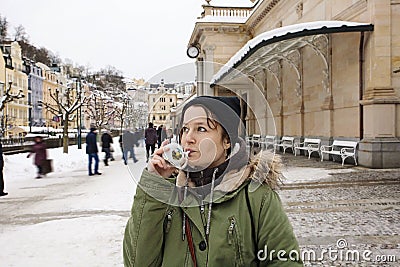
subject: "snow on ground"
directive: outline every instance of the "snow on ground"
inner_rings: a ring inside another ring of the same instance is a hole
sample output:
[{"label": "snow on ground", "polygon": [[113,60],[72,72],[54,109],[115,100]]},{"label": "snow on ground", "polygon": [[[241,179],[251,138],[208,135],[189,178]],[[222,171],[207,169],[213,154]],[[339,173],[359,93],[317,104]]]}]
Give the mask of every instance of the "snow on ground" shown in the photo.
[{"label": "snow on ground", "polygon": [[[48,149],[49,158],[53,159],[54,172],[41,179],[36,179],[36,168],[33,164],[33,158],[26,158],[27,153],[5,156],[5,163],[4,174],[6,189],[9,195],[0,199],[0,208],[2,216],[0,216],[0,243],[3,244],[0,253],[0,266],[123,266],[122,253],[122,242],[125,226],[129,217],[136,186],[121,158],[121,153],[119,149],[118,140],[114,138],[114,156],[116,160],[111,162],[108,168],[100,160],[100,171],[102,175],[88,176],[87,165],[87,157],[84,144],[79,151],[76,146],[69,146],[69,154],[62,154],[62,148]],[[131,170],[136,176],[140,174],[145,165],[144,150],[142,146],[136,149],[139,162],[134,165],[130,163]],[[104,153],[99,153],[100,159],[104,158]]]},{"label": "snow on ground", "polygon": [[[139,178],[145,164],[145,152],[143,146],[136,148],[136,154],[139,162],[134,164],[130,158],[129,168],[123,164],[117,138],[114,138],[114,156],[116,160],[111,162],[108,168],[100,161],[100,170],[103,174],[99,176],[88,176],[87,165],[87,157],[84,144],[79,151],[76,146],[69,146],[69,154],[62,154],[62,148],[48,149],[49,158],[53,159],[54,172],[41,179],[35,179],[36,169],[32,162],[33,158],[26,158],[27,153],[5,156],[4,177],[8,196],[0,198],[0,243],[2,247],[0,251],[0,266],[123,266],[122,253],[122,242],[125,226],[129,216],[134,194],[136,189],[136,184],[130,173]],[[332,171],[324,168],[292,167],[284,169],[285,183],[303,182],[328,178]],[[101,160],[105,153],[99,154]]]},{"label": "snow on ground", "polygon": [[[284,168],[282,172],[284,176],[284,180],[285,184],[298,183],[309,182],[318,180],[322,180],[326,179],[331,178],[332,171],[331,169],[306,167],[291,167],[289,168]],[[345,173],[354,171],[355,170],[349,169],[335,169],[334,173]]]}]

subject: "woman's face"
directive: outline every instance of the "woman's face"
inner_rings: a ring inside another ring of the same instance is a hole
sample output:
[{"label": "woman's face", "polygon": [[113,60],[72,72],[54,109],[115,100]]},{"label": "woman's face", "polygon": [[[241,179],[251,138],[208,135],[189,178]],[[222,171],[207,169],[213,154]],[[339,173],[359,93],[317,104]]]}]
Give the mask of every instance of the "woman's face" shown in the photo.
[{"label": "woman's face", "polygon": [[184,115],[182,129],[181,144],[186,152],[189,152],[188,158],[189,160],[189,165],[193,167],[199,167],[204,168],[217,166],[221,164],[225,161],[226,154],[225,152],[230,146],[228,140],[223,138],[223,128],[217,123],[210,123],[207,119],[207,114],[203,107],[197,106],[191,106],[186,111]]}]

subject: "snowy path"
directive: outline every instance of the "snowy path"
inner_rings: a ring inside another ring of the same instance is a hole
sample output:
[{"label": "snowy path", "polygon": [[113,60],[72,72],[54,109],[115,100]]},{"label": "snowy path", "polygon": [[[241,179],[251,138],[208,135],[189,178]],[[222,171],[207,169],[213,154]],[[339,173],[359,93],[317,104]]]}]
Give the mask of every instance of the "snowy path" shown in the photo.
[{"label": "snowy path", "polygon": [[[128,168],[123,164],[119,148],[114,145],[117,151],[113,154],[116,159],[107,168],[100,162],[100,171],[104,174],[88,177],[87,172],[87,157],[85,153],[85,149],[79,150],[74,146],[70,147],[69,154],[62,154],[62,148],[53,149],[49,150],[49,157],[54,160],[54,172],[41,179],[34,179],[36,171],[31,159],[26,158],[26,153],[22,154],[6,156],[4,174],[8,196],[0,198],[0,242],[2,246],[0,253],[0,266],[123,266],[122,255],[122,243],[124,228],[128,218],[136,186],[129,174]],[[140,161],[134,165],[137,176],[145,166],[144,152],[142,147],[136,151]],[[100,153],[100,159],[105,153]]]}]

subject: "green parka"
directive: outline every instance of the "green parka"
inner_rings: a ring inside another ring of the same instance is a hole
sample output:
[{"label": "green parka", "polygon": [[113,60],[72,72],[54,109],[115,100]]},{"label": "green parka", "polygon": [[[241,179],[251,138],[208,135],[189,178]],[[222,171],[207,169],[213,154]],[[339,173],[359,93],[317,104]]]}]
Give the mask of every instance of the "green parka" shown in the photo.
[{"label": "green parka", "polygon": [[279,174],[277,156],[264,156],[253,160],[239,172],[229,172],[222,178],[222,182],[215,188],[216,194],[213,198],[209,237],[207,241],[205,228],[207,223],[208,205],[204,206],[206,210],[201,210],[199,206],[191,206],[190,203],[199,202],[193,194],[188,194],[180,207],[164,203],[156,199],[168,198],[175,185],[182,186],[185,177],[182,172],[175,178],[166,179],[144,170],[141,177],[134,199],[131,215],[126,227],[123,245],[124,266],[168,266],[172,267],[193,266],[193,262],[189,249],[187,238],[182,238],[182,222],[183,212],[190,220],[191,229],[197,264],[197,266],[302,266],[298,244],[289,221],[282,207],[279,196],[272,188],[276,187]]}]

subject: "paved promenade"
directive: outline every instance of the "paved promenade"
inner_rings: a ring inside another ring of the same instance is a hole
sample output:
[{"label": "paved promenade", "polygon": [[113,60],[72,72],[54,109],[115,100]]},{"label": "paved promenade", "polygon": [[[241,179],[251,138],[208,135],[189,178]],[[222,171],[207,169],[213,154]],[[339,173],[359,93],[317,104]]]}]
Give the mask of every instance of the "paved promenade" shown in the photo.
[{"label": "paved promenade", "polygon": [[[116,160],[111,162],[109,168],[100,163],[101,176],[87,176],[87,156],[83,153],[76,154],[78,158],[71,164],[71,169],[63,169],[39,180],[28,177],[14,178],[18,170],[27,168],[18,163],[27,160],[25,155],[15,155],[6,157],[15,157],[22,156],[20,160],[8,160],[7,165],[10,171],[6,173],[9,195],[1,199],[0,242],[5,245],[0,252],[1,266],[122,266],[122,241],[124,229],[129,216],[136,185],[131,176],[138,178],[146,165],[144,147],[136,149],[138,161],[129,169],[123,164],[118,148],[115,154]],[[320,162],[318,158],[296,157],[290,153],[282,155],[285,177],[284,184],[278,192],[300,243],[306,266],[400,266],[400,169],[376,170],[348,165],[342,167],[340,163],[329,161]]]},{"label": "paved promenade", "polygon": [[285,184],[279,192],[306,259],[305,266],[400,266],[400,169],[393,169],[377,170],[349,165],[342,167],[340,163],[329,161],[320,162],[318,158],[296,157],[291,153],[282,155],[284,164]]}]

